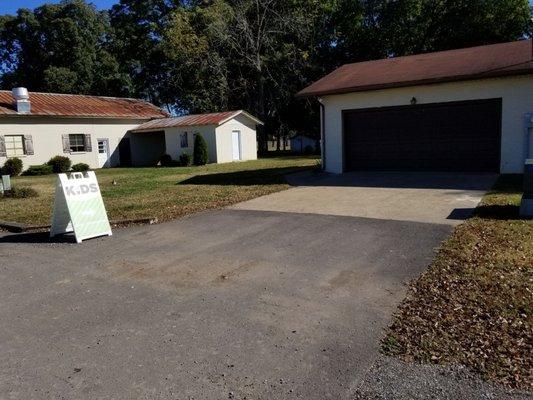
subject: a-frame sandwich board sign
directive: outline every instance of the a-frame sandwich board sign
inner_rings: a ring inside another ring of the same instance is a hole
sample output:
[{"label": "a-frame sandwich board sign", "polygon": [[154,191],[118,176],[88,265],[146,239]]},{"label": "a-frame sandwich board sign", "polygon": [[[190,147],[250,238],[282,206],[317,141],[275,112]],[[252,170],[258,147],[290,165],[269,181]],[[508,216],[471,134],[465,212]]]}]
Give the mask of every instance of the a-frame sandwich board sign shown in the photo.
[{"label": "a-frame sandwich board sign", "polygon": [[55,192],[54,206],[50,233],[50,237],[70,232],[74,232],[77,243],[81,243],[83,240],[100,236],[111,236],[112,232],[95,173],[92,170],[87,172],[77,172],[66,174],[58,174]]}]

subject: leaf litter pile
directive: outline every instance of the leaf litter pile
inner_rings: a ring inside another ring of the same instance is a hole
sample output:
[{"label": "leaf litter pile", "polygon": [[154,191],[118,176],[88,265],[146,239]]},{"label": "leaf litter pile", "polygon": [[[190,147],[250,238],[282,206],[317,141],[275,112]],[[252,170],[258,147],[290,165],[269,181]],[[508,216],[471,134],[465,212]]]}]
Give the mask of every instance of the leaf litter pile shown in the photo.
[{"label": "leaf litter pile", "polygon": [[[405,360],[438,363],[456,363],[465,365],[477,372],[485,379],[494,381],[509,387],[533,389],[533,377],[533,221],[519,220],[516,204],[520,197],[515,194],[509,195],[494,192],[487,195],[478,209],[477,216],[457,227],[449,239],[443,243],[429,269],[416,281],[411,283],[408,295],[401,305],[382,343],[382,349],[386,354],[398,356]],[[481,212],[483,208],[491,210],[490,214]],[[498,214],[497,209],[506,211]]]}]

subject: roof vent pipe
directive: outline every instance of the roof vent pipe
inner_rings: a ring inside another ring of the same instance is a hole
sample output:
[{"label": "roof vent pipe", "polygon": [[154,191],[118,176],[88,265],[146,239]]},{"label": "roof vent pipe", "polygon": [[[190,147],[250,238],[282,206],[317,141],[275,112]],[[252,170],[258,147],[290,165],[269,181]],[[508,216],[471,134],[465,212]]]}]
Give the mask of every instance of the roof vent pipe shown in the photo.
[{"label": "roof vent pipe", "polygon": [[29,98],[30,98],[29,93],[27,89],[23,87],[12,88],[13,103],[16,110],[19,114],[25,114],[30,113],[31,109],[31,104]]}]

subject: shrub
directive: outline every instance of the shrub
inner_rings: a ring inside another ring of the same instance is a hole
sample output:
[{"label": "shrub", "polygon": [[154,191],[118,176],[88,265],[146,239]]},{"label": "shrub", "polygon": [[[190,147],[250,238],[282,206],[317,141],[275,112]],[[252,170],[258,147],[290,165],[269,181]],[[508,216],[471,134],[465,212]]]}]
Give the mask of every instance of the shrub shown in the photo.
[{"label": "shrub", "polygon": [[158,164],[164,167],[168,167],[173,165],[173,161],[170,155],[166,154],[165,154],[160,157],[159,162]]},{"label": "shrub", "polygon": [[22,160],[16,157],[14,157],[6,160],[2,169],[2,174],[6,175],[15,176],[19,175],[22,171],[23,167],[23,163]]},{"label": "shrub", "polygon": [[200,134],[196,134],[195,137],[194,144],[193,161],[194,165],[204,165],[208,163],[208,159],[207,144],[204,138]]},{"label": "shrub", "polygon": [[38,196],[38,192],[34,189],[29,187],[16,187],[12,186],[11,190],[5,193],[3,197],[16,198],[23,198],[36,197]]},{"label": "shrub", "polygon": [[50,159],[47,163],[47,164],[51,166],[54,173],[62,173],[67,172],[70,170],[71,166],[71,160],[67,157],[58,155]]},{"label": "shrub", "polygon": [[48,175],[53,173],[52,168],[50,165],[46,164],[41,164],[43,165],[34,165],[30,166],[27,170],[23,172],[23,175],[29,176]]},{"label": "shrub", "polygon": [[89,170],[90,168],[88,164],[84,163],[77,163],[72,166],[72,171],[75,172],[84,172]]},{"label": "shrub", "polygon": [[180,155],[179,162],[181,166],[190,166],[192,163],[192,157],[191,155],[187,153],[184,153]]}]

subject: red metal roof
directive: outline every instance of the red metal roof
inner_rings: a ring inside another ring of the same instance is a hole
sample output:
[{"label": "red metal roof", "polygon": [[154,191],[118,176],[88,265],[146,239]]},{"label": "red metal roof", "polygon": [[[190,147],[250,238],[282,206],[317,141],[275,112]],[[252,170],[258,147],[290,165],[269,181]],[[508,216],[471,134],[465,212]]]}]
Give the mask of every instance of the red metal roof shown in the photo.
[{"label": "red metal roof", "polygon": [[177,117],[173,117],[149,121],[137,127],[132,131],[150,131],[173,127],[193,126],[212,125],[219,125],[236,116],[242,114],[246,116],[258,124],[262,124],[262,122],[248,113],[242,110],[232,111],[203,114],[196,114]]},{"label": "red metal roof", "polygon": [[18,114],[13,104],[13,100],[11,91],[0,90],[0,117],[17,115],[69,117],[121,118],[128,119],[142,119],[165,118],[169,114],[152,104],[143,100],[135,99],[80,95],[47,93],[31,92],[29,93],[31,105],[31,113],[27,114]]},{"label": "red metal roof", "polygon": [[532,39],[512,42],[431,53],[355,63],[344,65],[299,92],[297,96],[316,96],[399,87],[445,82],[476,79],[533,73],[533,44]]}]

